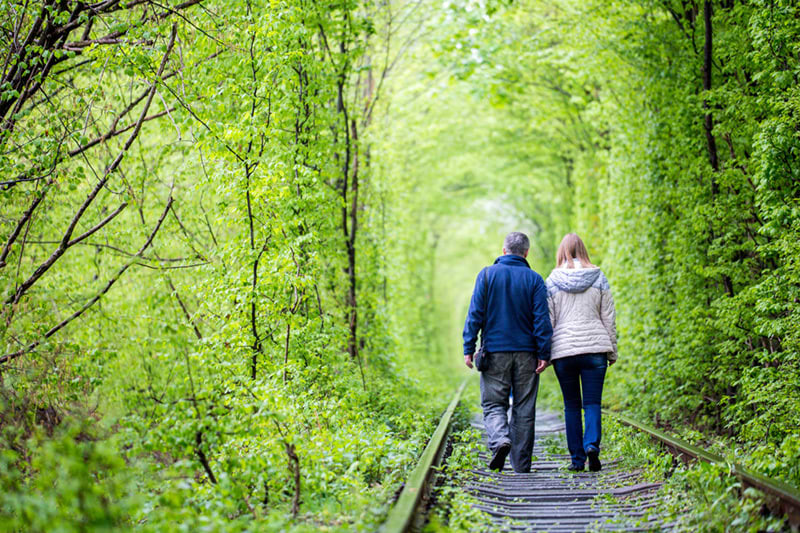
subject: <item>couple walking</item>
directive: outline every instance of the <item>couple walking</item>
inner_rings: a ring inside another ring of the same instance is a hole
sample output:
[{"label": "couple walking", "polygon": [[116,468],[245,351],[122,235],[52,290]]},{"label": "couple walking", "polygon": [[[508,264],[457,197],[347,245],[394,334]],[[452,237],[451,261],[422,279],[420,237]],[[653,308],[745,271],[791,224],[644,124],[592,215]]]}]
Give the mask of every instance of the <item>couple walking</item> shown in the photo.
[{"label": "couple walking", "polygon": [[[472,369],[478,332],[486,355],[480,379],[481,397],[485,427],[492,456],[489,468],[501,471],[510,452],[514,472],[530,472],[534,439],[535,407],[540,374],[552,363],[563,394],[567,441],[571,459],[570,470],[583,471],[588,458],[589,470],[600,471],[601,396],[607,366],[616,362],[617,354],[614,304],[607,279],[600,269],[591,263],[584,242],[574,233],[566,235],[558,248],[555,268],[546,281],[526,263],[530,240],[524,233],[512,232],[504,240],[502,256],[478,274],[463,334],[465,364]],[[507,416],[511,393],[513,401],[510,423]]]}]

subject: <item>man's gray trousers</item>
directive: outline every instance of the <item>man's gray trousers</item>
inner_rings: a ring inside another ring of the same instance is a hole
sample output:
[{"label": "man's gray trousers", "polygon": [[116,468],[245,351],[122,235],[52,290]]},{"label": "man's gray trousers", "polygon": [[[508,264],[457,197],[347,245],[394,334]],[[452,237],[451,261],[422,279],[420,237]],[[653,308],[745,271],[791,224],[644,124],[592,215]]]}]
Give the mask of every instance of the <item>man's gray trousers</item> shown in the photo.
[{"label": "man's gray trousers", "polygon": [[[492,352],[490,356],[489,368],[481,373],[480,384],[484,423],[488,438],[489,449],[493,452],[504,443],[511,443],[511,463],[515,472],[524,473],[530,472],[534,439],[535,409],[539,380],[539,376],[535,371],[538,361],[534,353],[528,352]],[[508,420],[509,397],[513,390],[513,403],[510,424]]]}]

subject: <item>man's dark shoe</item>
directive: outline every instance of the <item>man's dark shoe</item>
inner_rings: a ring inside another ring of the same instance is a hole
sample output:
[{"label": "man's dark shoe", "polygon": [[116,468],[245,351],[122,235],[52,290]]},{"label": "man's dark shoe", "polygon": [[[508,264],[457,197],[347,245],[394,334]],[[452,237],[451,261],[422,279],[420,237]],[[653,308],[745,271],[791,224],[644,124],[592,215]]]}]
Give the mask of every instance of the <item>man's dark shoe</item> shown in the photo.
[{"label": "man's dark shoe", "polygon": [[506,458],[510,451],[511,447],[510,443],[504,443],[497,448],[489,464],[489,469],[497,471],[502,471],[505,463]]},{"label": "man's dark shoe", "polygon": [[599,459],[599,449],[593,447],[589,447],[586,451],[587,456],[589,464],[589,470],[593,472],[600,471],[602,467],[601,463]]},{"label": "man's dark shoe", "polygon": [[569,472],[570,471],[577,472],[581,472],[585,469],[584,465],[580,465],[573,463],[568,467]]}]

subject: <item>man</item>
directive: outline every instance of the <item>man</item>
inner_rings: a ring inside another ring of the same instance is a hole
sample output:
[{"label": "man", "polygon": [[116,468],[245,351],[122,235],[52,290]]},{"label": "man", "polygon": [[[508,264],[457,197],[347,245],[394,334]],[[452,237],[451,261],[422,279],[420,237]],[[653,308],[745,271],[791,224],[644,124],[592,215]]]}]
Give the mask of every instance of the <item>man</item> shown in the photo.
[{"label": "man", "polygon": [[[493,265],[482,270],[477,277],[463,333],[465,365],[472,369],[478,331],[480,330],[485,350],[489,355],[489,367],[481,373],[480,384],[484,423],[492,456],[489,468],[500,472],[510,451],[512,468],[518,473],[530,472],[534,437],[535,407],[540,374],[549,364],[552,329],[548,311],[546,287],[541,276],[530,268],[526,260],[530,244],[527,235],[514,231],[506,236],[503,246],[503,255],[496,259]],[[510,426],[507,416],[511,392],[514,398]]]}]

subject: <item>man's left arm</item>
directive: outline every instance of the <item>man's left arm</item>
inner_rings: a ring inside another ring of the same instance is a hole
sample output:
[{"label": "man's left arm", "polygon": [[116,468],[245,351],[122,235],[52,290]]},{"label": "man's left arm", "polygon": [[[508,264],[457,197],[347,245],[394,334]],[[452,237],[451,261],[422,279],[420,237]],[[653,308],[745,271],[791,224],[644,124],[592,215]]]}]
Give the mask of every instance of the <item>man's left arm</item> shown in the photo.
[{"label": "man's left arm", "polygon": [[472,368],[472,358],[474,354],[478,335],[478,332],[482,330],[485,319],[484,314],[484,299],[486,296],[483,290],[483,278],[486,274],[485,268],[477,276],[467,315],[463,332],[464,350],[465,363],[467,367]]},{"label": "man's left arm", "polygon": [[537,349],[537,357],[539,361],[537,368],[537,372],[543,371],[549,363],[550,359],[551,346],[552,328],[547,300],[547,291],[543,281],[540,276],[536,281],[534,288],[533,303],[533,333],[535,342]]}]

